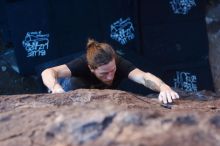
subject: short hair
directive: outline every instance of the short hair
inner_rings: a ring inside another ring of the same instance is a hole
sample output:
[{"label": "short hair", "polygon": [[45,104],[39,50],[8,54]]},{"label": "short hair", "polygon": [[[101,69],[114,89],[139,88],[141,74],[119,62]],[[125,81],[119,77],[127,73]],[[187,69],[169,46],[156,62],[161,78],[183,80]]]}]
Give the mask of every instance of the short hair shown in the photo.
[{"label": "short hair", "polygon": [[99,67],[100,66],[107,64],[115,58],[116,54],[114,50],[109,44],[105,43],[100,43],[98,42],[93,39],[89,39],[87,45],[87,49],[86,56],[88,64],[92,69],[95,69]]}]

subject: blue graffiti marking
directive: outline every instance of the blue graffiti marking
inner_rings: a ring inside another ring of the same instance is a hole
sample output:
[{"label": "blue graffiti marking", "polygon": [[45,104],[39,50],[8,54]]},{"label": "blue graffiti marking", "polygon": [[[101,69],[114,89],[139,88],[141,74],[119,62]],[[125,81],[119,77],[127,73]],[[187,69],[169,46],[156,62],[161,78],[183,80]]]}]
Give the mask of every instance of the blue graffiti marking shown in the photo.
[{"label": "blue graffiti marking", "polygon": [[22,41],[23,46],[27,52],[27,57],[28,57],[45,56],[46,54],[46,50],[48,49],[49,45],[49,34],[41,34],[41,31],[37,32],[27,32],[26,36],[25,37],[24,41]]},{"label": "blue graffiti marking", "polygon": [[188,13],[194,5],[195,7],[196,5],[195,0],[173,0],[169,2],[171,3],[170,4],[174,13],[177,14],[181,14],[185,15],[188,14]]},{"label": "blue graffiti marking", "polygon": [[118,21],[114,22],[111,26],[111,33],[110,37],[115,40],[122,44],[123,45],[124,45],[130,40],[134,39],[135,37],[134,32],[134,28],[130,18],[128,18],[124,20],[121,17]]},{"label": "blue graffiti marking", "polygon": [[192,73],[185,72],[181,72],[177,71],[176,74],[176,78],[174,78],[174,87],[177,88],[190,92],[196,92],[197,90],[197,78],[196,76],[191,74]]}]

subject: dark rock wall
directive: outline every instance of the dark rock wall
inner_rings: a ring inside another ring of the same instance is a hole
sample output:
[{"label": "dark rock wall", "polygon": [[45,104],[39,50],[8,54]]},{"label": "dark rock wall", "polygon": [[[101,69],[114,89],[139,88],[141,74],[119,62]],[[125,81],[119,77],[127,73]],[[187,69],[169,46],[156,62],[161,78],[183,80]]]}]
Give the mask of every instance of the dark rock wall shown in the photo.
[{"label": "dark rock wall", "polygon": [[220,91],[220,64],[219,66],[220,60],[220,5],[219,3],[217,4],[212,6],[208,8],[206,18],[207,26],[208,30],[209,44],[209,56],[210,64],[212,72],[213,80],[215,88],[215,90],[218,94]]}]

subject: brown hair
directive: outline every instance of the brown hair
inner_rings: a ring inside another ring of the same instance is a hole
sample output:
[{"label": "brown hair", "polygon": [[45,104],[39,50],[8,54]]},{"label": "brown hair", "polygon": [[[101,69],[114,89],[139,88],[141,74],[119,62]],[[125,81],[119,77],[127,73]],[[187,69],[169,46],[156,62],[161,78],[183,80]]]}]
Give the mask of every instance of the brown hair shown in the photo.
[{"label": "brown hair", "polygon": [[98,67],[109,63],[111,60],[115,58],[115,52],[114,50],[109,44],[105,43],[100,43],[92,39],[89,39],[87,45],[87,51],[86,56],[88,64],[92,69],[96,69]]}]

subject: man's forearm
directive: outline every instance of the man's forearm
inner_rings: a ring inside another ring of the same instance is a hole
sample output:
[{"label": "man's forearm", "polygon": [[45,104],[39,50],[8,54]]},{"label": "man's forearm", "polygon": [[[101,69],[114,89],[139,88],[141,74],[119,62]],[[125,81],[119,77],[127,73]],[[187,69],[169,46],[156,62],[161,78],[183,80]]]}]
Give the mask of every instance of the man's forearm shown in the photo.
[{"label": "man's forearm", "polygon": [[164,84],[165,84],[162,80],[155,76],[150,73],[146,73],[144,76],[144,86],[149,88],[155,91],[159,91],[158,92],[160,91],[160,87]]},{"label": "man's forearm", "polygon": [[175,99],[178,99],[179,97],[179,95],[174,91],[166,84],[160,79],[152,74],[150,73],[144,72],[136,68],[131,72],[130,72],[128,77],[132,80],[143,85],[148,88],[152,89],[152,90],[160,92],[158,98],[159,96],[159,100],[164,103],[171,102]]}]

